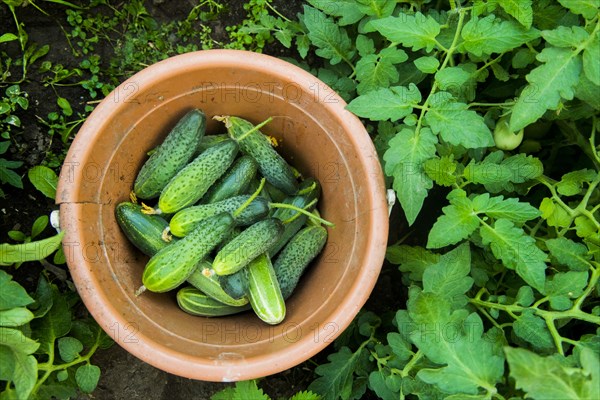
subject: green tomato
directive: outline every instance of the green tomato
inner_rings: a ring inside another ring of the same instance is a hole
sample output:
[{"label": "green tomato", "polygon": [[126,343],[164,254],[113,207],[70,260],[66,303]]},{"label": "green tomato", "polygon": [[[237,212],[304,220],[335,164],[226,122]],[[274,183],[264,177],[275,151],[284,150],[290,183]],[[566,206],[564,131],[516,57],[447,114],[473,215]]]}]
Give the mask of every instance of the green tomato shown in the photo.
[{"label": "green tomato", "polygon": [[517,133],[512,132],[509,127],[509,118],[503,116],[497,123],[494,132],[493,136],[497,148],[503,150],[513,150],[518,147],[521,143],[523,139],[524,133],[524,129],[522,129]]}]

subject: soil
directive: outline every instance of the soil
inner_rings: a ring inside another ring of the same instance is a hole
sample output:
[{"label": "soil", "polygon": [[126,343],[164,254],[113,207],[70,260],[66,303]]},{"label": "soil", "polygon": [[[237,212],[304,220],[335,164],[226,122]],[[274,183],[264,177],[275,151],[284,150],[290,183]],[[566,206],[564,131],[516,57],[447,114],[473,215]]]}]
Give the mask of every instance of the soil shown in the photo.
[{"label": "soil", "polygon": [[[38,117],[45,117],[49,112],[57,111],[56,103],[47,100],[57,98],[52,88],[41,84],[41,75],[37,69],[32,67],[28,74],[28,79],[21,83],[21,89],[28,93],[30,105],[29,110],[16,113],[22,119],[22,128],[12,136],[13,143],[8,154],[1,156],[8,159],[22,161],[23,165],[18,171],[23,177],[24,189],[18,189],[3,185],[6,196],[0,199],[0,243],[10,242],[7,234],[8,230],[22,230],[26,233],[39,215],[48,215],[56,207],[52,199],[48,199],[33,187],[25,175],[28,169],[43,162],[50,165],[56,160],[54,167],[58,173],[60,160],[68,148],[68,142],[64,145],[58,136],[49,136],[47,127],[41,123]],[[176,399],[209,399],[211,395],[232,384],[213,383],[189,380],[163,372],[137,359],[116,345],[107,350],[100,351],[93,357],[93,363],[101,367],[102,375],[95,393],[79,398],[114,399],[134,399],[143,398],[147,400]],[[49,44],[51,49],[44,60],[62,64],[67,68],[76,68],[81,60],[73,55],[67,44],[63,29],[70,29],[65,16],[65,7],[49,2],[36,2],[42,5],[47,16],[30,6],[18,8],[18,15],[28,34],[30,43]],[[311,360],[294,368],[261,380],[259,386],[274,399],[288,398],[299,390],[305,390],[314,378],[314,365],[325,362],[330,349],[326,349]],[[397,268],[386,265],[366,308],[380,315],[388,311],[397,309],[403,301],[402,297],[397,296],[400,278]],[[148,13],[160,23],[184,19],[197,1],[155,0],[145,2]],[[243,8],[244,1],[237,0],[225,2],[230,10],[217,20],[210,23],[215,39],[223,41],[228,37],[225,27],[239,23],[247,13]],[[27,289],[34,289],[42,266],[38,263],[27,263],[17,270],[8,271]],[[89,98],[88,92],[79,85],[60,88],[60,95],[69,101],[75,112],[81,112]],[[301,0],[275,0],[272,4],[284,15],[294,19],[301,8]],[[0,24],[3,30],[14,31],[15,25],[8,8],[2,4],[0,8]],[[281,57],[285,56],[294,57],[294,53],[274,43],[265,46],[264,53]],[[3,44],[0,50],[6,52],[9,57],[17,58],[21,55],[17,41]],[[392,216],[392,232],[405,232],[406,223],[396,210]],[[103,57],[113,51],[108,45],[99,43],[94,50]],[[18,79],[20,75],[19,69],[12,68],[13,79]],[[48,227],[41,237],[52,235],[52,228]],[[410,241],[419,238],[419,232],[413,232]],[[436,216],[430,215],[422,218],[432,220]],[[395,242],[399,237],[392,236],[389,241]],[[0,97],[5,89],[0,85]],[[63,281],[62,286],[67,290],[68,285]],[[425,221],[424,226],[430,225],[431,221]]]}]

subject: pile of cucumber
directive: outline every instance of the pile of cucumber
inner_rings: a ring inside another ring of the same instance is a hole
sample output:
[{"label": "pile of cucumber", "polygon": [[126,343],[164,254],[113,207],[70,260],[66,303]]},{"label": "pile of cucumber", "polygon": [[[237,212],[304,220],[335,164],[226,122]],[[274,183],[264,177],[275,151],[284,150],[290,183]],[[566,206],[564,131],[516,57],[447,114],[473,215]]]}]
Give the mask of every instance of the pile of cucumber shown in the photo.
[{"label": "pile of cucumber", "polygon": [[[299,173],[283,159],[273,146],[273,140],[259,131],[270,119],[256,126],[236,116],[214,117],[225,124],[228,134],[206,135],[206,116],[201,110],[193,109],[180,119],[160,145],[152,151],[136,177],[130,202],[119,203],[116,208],[117,222],[130,242],[150,258],[143,272],[141,289],[159,293],[177,290],[176,300],[180,308],[190,314],[211,317],[229,315],[250,309],[267,324],[278,324],[284,320],[286,311],[285,301],[292,293],[305,269],[322,250],[327,240],[327,226],[334,225],[320,217],[316,208],[321,192],[319,182],[313,178],[302,179]],[[147,206],[151,201],[156,207]]]}]

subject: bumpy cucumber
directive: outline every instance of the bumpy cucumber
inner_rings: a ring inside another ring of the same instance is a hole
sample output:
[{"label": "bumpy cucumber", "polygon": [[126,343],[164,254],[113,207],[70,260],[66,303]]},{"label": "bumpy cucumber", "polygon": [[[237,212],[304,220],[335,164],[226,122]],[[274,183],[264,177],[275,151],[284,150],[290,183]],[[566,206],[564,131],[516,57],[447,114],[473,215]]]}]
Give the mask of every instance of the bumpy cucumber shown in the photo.
[{"label": "bumpy cucumber", "polygon": [[210,188],[201,201],[203,203],[212,203],[227,199],[242,194],[244,194],[250,183],[256,174],[257,170],[257,164],[250,156],[242,156],[234,162],[230,169]]},{"label": "bumpy cucumber", "polygon": [[230,232],[234,226],[234,221],[229,213],[222,213],[205,220],[193,231],[184,238],[158,252],[150,259],[145,268],[142,277],[142,282],[146,289],[155,292],[166,292],[179,286],[192,274],[197,264],[207,256]]},{"label": "bumpy cucumber", "polygon": [[[214,203],[199,205],[185,208],[174,215],[170,221],[170,230],[173,235],[182,237],[194,230],[197,225],[207,218],[222,212],[232,213],[244,204],[251,197],[246,195],[241,195]],[[265,217],[269,211],[269,205],[265,198],[257,197],[235,218],[236,224],[240,226],[249,225]]]},{"label": "bumpy cucumber", "polygon": [[163,189],[168,183],[191,159],[205,132],[206,122],[205,114],[200,110],[195,109],[190,111],[182,118],[178,122],[165,139],[153,152],[149,159],[143,165],[134,182],[134,191],[138,198],[149,199],[158,197]]},{"label": "bumpy cucumber", "polygon": [[[307,221],[307,215],[301,215],[297,216],[298,212],[292,209],[278,208],[272,212],[272,216],[283,221],[288,221],[296,216],[292,221],[284,224],[284,231],[278,241],[273,245],[269,251],[269,255],[272,257],[280,251],[285,245],[301,228]],[[312,202],[320,197],[321,189],[319,182],[315,179],[309,178],[300,183],[299,194],[294,196],[289,196],[284,199],[283,203],[293,205],[299,208],[304,208]],[[307,210],[312,211],[314,206]]]},{"label": "bumpy cucumber", "polygon": [[196,156],[200,154],[210,147],[229,139],[229,136],[226,134],[220,134],[216,135],[204,135],[200,141],[198,145],[196,150],[195,155]]},{"label": "bumpy cucumber", "polygon": [[163,190],[160,195],[158,203],[158,208],[164,213],[174,213],[197,202],[215,182],[219,178],[223,175],[233,162],[238,151],[238,147],[235,141],[228,140],[211,147],[197,157],[190,163],[175,175]]},{"label": "bumpy cucumber", "polygon": [[284,229],[283,224],[279,219],[273,218],[267,218],[252,225],[243,231],[236,237],[222,248],[217,254],[213,262],[213,269],[217,275],[227,275],[235,273],[242,268],[259,255],[268,251],[271,246],[278,240]]},{"label": "bumpy cucumber", "polygon": [[291,295],[304,271],[309,264],[322,250],[327,240],[327,230],[321,226],[309,226],[298,232],[287,244],[274,261],[274,268],[284,300]]},{"label": "bumpy cucumber", "polygon": [[129,202],[124,202],[116,205],[116,219],[122,231],[132,244],[145,254],[151,256],[171,244],[162,239],[162,233],[169,223],[160,216],[143,214],[141,205],[134,204]]},{"label": "bumpy cucumber", "polygon": [[179,290],[176,296],[179,307],[184,311],[192,315],[199,316],[210,317],[223,316],[235,314],[249,309],[249,306],[233,306],[224,304],[208,296],[199,290],[193,287],[186,287]]},{"label": "bumpy cucumber", "polygon": [[218,276],[219,282],[223,290],[230,296],[235,299],[240,299],[247,298],[248,286],[248,273],[247,268],[243,268],[233,274]]},{"label": "bumpy cucumber", "polygon": [[237,141],[242,151],[254,158],[258,165],[260,173],[265,177],[268,182],[288,195],[295,194],[298,188],[296,178],[292,169],[290,166],[273,147],[269,138],[262,133],[250,122],[242,118],[231,116],[216,118],[224,121],[230,137]]},{"label": "bumpy cucumber", "polygon": [[245,297],[238,298],[236,299],[226,293],[221,286],[221,285],[217,276],[203,273],[203,271],[210,270],[212,264],[208,261],[201,261],[196,267],[192,274],[187,278],[187,282],[208,296],[224,304],[232,306],[242,306],[248,304],[248,299]]},{"label": "bumpy cucumber", "polygon": [[286,308],[284,300],[271,260],[267,254],[261,254],[249,263],[246,269],[248,270],[248,297],[251,307],[259,318],[266,323],[274,325],[282,322],[285,317],[286,312]]}]

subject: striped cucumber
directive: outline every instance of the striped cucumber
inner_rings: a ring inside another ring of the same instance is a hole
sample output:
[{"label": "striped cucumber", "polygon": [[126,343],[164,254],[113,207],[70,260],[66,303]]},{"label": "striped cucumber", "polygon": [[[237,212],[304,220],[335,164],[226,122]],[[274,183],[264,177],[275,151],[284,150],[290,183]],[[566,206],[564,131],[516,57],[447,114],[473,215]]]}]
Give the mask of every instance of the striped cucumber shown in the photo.
[{"label": "striped cucumber", "polygon": [[186,287],[180,289],[177,293],[176,297],[179,307],[184,311],[192,315],[198,316],[211,317],[223,316],[235,314],[249,309],[249,305],[243,306],[234,306],[224,304],[208,296],[201,291],[193,287]]},{"label": "striped cucumber", "polygon": [[174,213],[184,208],[195,204],[219,178],[223,175],[233,162],[238,151],[237,143],[231,140],[228,140],[211,147],[197,157],[189,164],[180,171],[174,177],[161,192],[158,203],[158,207],[161,213]]},{"label": "striped cucumber", "polygon": [[255,126],[250,122],[244,119],[233,116],[225,116],[221,117],[217,116],[216,119],[224,122],[230,137],[238,143],[243,153],[250,155],[257,162],[260,173],[265,177],[268,182],[288,195],[292,195],[297,192],[298,186],[295,175],[291,167],[273,147],[271,142],[268,137],[259,131],[260,126]]},{"label": "striped cucumber", "polygon": [[[244,204],[251,197],[248,195],[241,195],[214,203],[198,205],[186,208],[175,214],[170,221],[169,227],[172,234],[179,237],[183,237],[193,231],[197,225],[207,218],[222,212],[232,213]],[[265,217],[269,211],[269,206],[267,201],[263,198],[257,197],[235,218],[236,224],[242,226],[252,224]]]},{"label": "striped cucumber", "polygon": [[207,256],[230,232],[234,226],[234,221],[229,213],[221,213],[205,220],[193,231],[184,238],[158,252],[150,259],[145,268],[142,277],[142,282],[145,288],[154,292],[166,292],[179,286],[192,274],[197,264]]},{"label": "striped cucumber", "polygon": [[218,276],[219,282],[223,290],[231,297],[235,299],[240,299],[247,298],[248,286],[248,273],[247,268],[243,268],[233,274]]},{"label": "striped cucumber", "polygon": [[206,260],[199,263],[191,275],[187,278],[187,282],[210,297],[224,304],[232,306],[242,306],[248,304],[248,299],[245,297],[234,298],[225,292],[222,287],[218,277],[212,274],[206,274],[202,271],[208,271],[211,267],[211,263]]},{"label": "striped cucumber", "polygon": [[169,245],[169,242],[163,240],[162,236],[164,229],[170,224],[160,216],[152,215],[148,215],[142,212],[142,206],[128,202],[124,202],[117,205],[115,212],[117,221],[122,231],[132,244],[146,255],[151,256]]},{"label": "striped cucumber", "polygon": [[257,173],[257,164],[250,156],[242,156],[234,162],[230,169],[211,187],[201,200],[202,203],[212,203],[227,199],[245,193],[251,181]]},{"label": "striped cucumber", "polygon": [[251,307],[259,318],[263,321],[272,325],[278,324],[284,320],[286,312],[286,308],[283,296],[275,273],[274,268],[268,255],[263,253],[249,263],[247,267],[248,283],[248,297]]},{"label": "striped cucumber", "polygon": [[271,246],[278,240],[284,229],[283,224],[279,219],[273,218],[267,218],[256,223],[247,228],[231,241],[224,246],[216,255],[212,267],[217,275],[227,275],[235,273],[242,268],[259,255],[268,251]]},{"label": "striped cucumber", "polygon": [[293,237],[283,249],[274,261],[274,268],[280,287],[283,296],[285,300],[291,295],[304,271],[310,263],[322,250],[327,240],[327,230],[321,226],[310,226],[304,228]]},{"label": "striped cucumber", "polygon": [[144,199],[150,199],[158,197],[163,189],[168,183],[190,160],[204,135],[206,126],[206,116],[201,110],[194,109],[185,114],[172,129],[163,142],[153,151],[151,156],[143,165],[135,180],[133,190],[137,197]]}]

